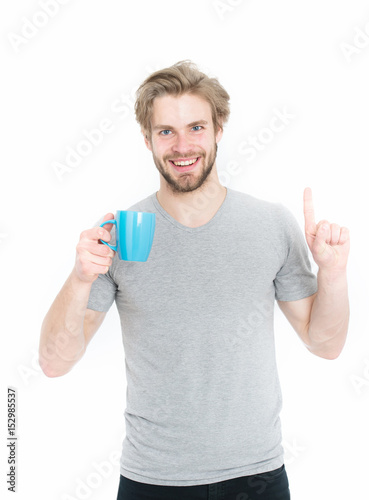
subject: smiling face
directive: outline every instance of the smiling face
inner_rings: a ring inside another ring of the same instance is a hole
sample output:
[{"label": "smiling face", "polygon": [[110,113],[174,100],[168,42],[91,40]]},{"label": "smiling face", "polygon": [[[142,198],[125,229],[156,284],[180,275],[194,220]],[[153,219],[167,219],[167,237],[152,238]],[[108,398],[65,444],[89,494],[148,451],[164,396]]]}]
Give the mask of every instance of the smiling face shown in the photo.
[{"label": "smiling face", "polygon": [[183,193],[196,190],[210,178],[216,161],[217,143],[223,134],[220,128],[215,134],[210,104],[202,98],[196,95],[185,94],[177,97],[169,95],[156,98],[153,104],[153,112],[151,122],[151,138],[145,137],[145,143],[152,153],[154,162],[162,177],[174,193]]}]

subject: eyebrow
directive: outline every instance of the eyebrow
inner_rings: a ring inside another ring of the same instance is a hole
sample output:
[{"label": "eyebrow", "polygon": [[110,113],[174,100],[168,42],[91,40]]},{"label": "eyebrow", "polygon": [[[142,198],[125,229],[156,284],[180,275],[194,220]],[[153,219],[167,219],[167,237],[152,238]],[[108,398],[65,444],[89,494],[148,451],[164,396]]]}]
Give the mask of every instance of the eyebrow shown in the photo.
[{"label": "eyebrow", "polygon": [[[191,122],[191,123],[187,125],[187,127],[191,127],[199,125],[206,125],[209,123],[205,120],[196,120],[198,121]],[[162,125],[160,124],[153,127],[153,130],[167,130],[172,129],[174,128],[170,125]]]}]

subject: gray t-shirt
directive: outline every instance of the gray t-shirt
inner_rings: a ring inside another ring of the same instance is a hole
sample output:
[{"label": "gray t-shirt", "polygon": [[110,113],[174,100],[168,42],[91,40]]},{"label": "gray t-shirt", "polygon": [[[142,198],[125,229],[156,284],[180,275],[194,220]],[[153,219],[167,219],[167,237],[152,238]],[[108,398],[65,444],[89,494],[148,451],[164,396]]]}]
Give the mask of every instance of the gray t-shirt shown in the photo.
[{"label": "gray t-shirt", "polygon": [[152,249],[147,262],[129,262],[119,260],[116,254],[108,274],[99,276],[92,286],[88,308],[99,311],[108,311],[115,299],[121,322],[126,365],[127,395],[125,415],[126,435],[123,444],[120,472],[127,478],[144,483],[179,486],[200,485],[273,470],[284,464],[280,417],[282,398],[276,363],[273,324],[275,299],[286,301],[302,299],[317,292],[316,277],[311,271],[305,240],[295,219],[287,209],[280,204],[263,201],[228,187],[225,200],[211,220],[200,227],[190,228],[179,223],[162,208],[154,193],[128,209],[156,213],[156,225]]}]

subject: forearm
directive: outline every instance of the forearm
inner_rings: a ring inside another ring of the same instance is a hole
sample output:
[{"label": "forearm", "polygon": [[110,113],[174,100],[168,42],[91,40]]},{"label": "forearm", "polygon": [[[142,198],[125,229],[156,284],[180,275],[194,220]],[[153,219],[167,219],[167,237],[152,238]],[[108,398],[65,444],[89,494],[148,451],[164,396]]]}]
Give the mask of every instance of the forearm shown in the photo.
[{"label": "forearm", "polygon": [[89,297],[91,287],[91,283],[83,282],[78,278],[73,270],[49,310],[42,324],[39,351],[39,359],[40,365],[45,374],[52,377],[62,375],[68,372],[83,355],[85,351],[85,340],[83,328],[83,324]]},{"label": "forearm", "polygon": [[345,271],[333,274],[328,271],[324,271],[318,270],[318,291],[312,306],[308,332],[310,341],[311,351],[318,355],[329,358],[334,359],[339,355],[345,343],[346,339],[349,321],[349,305],[347,279]]}]

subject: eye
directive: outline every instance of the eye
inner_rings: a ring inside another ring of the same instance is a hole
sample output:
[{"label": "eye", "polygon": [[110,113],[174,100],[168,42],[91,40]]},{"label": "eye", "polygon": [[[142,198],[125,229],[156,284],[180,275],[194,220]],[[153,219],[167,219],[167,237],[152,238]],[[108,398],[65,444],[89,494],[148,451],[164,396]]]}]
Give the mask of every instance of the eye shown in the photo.
[{"label": "eye", "polygon": [[170,134],[172,132],[169,130],[164,130],[160,132],[160,134],[166,136]]},{"label": "eye", "polygon": [[198,131],[203,128],[203,127],[199,125],[197,126],[192,127],[192,128],[194,131]]}]

